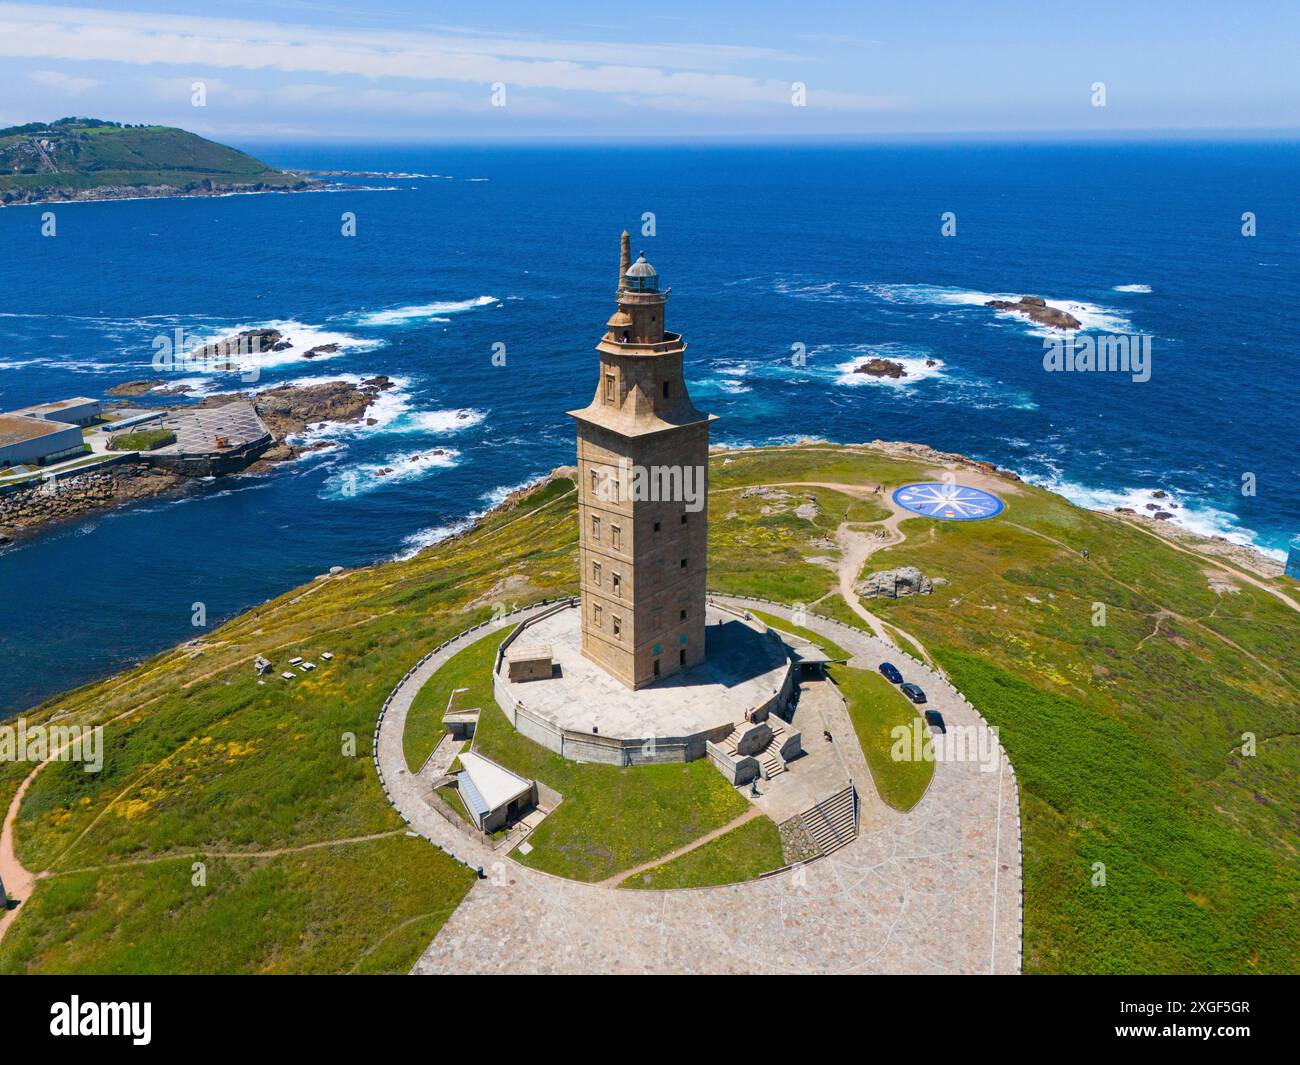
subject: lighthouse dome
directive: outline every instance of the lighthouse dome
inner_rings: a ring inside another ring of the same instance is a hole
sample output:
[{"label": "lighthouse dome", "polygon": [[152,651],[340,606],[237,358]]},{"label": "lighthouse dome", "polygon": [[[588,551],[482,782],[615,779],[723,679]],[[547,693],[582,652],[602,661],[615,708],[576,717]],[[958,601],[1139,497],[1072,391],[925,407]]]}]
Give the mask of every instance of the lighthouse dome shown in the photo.
[{"label": "lighthouse dome", "polygon": [[628,282],[627,287],[634,291],[658,291],[658,277],[657,272],[641,253],[636,261],[627,270],[625,277]]}]

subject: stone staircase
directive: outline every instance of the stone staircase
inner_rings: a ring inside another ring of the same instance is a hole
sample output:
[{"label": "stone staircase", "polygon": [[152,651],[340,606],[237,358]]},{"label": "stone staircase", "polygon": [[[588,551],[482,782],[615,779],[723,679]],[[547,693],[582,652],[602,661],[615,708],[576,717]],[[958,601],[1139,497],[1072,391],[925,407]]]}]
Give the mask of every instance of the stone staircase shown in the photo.
[{"label": "stone staircase", "polygon": [[837,794],[816,804],[799,816],[801,823],[823,854],[829,854],[850,842],[857,834],[854,788],[850,786]]},{"label": "stone staircase", "polygon": [[[768,744],[757,754],[751,755],[759,761],[764,779],[770,779],[787,771],[786,766],[779,753],[783,743],[783,738],[787,732],[785,726],[773,715],[766,720],[772,731],[772,736]],[[727,754],[735,758],[745,757],[738,752],[738,744],[743,732],[737,727],[723,740],[721,745]]]}]

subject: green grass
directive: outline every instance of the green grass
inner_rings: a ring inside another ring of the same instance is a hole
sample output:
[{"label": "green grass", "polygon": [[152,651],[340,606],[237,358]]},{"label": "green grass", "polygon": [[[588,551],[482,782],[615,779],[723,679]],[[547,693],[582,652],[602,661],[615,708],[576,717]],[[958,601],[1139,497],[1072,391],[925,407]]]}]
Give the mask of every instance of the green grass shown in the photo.
[{"label": "green grass", "polygon": [[120,433],[113,436],[109,445],[113,451],[150,451],[176,442],[176,432],[166,429],[150,429],[127,433]]},{"label": "green grass", "polygon": [[[476,874],[421,840],[400,835],[262,859],[204,857],[201,853],[147,864],[67,873],[44,880],[5,938],[0,970],[9,974],[46,971],[95,974],[150,973],[405,973],[472,886]],[[356,900],[371,895],[384,900],[384,906],[358,912]],[[206,863],[206,886],[193,886],[195,860]]]},{"label": "green grass", "polygon": [[443,664],[417,694],[408,713],[402,742],[408,768],[413,773],[418,772],[430,756],[444,732],[443,717],[453,692],[461,688],[469,689],[456,695],[454,710],[477,709],[484,710],[495,703],[492,687],[492,669],[498,647],[509,634],[511,628],[506,628],[471,644]]},{"label": "green grass", "polygon": [[831,658],[850,659],[852,655],[833,641],[821,634],[797,625],[790,621],[773,614],[750,607],[745,607],[749,612],[769,626],[799,637],[817,646]]},{"label": "green grass", "polygon": [[619,887],[663,889],[702,887],[751,880],[784,865],[780,833],[775,823],[768,817],[760,816],[674,859],[653,867],[623,881]]},{"label": "green grass", "polygon": [[876,789],[882,800],[895,809],[910,810],[923,796],[933,776],[933,762],[928,760],[896,760],[891,753],[897,741],[891,732],[897,727],[913,728],[920,719],[912,704],[878,672],[836,665],[830,668],[831,675],[843,694],[860,744],[867,759]]},{"label": "green grass", "polygon": [[470,818],[463,801],[460,796],[458,787],[448,784],[436,789],[437,794],[467,825],[474,826]]},{"label": "green grass", "polygon": [[526,777],[539,780],[564,795],[563,803],[531,834],[532,853],[513,856],[523,863],[554,874],[584,881],[602,880],[670,852],[736,818],[748,808],[748,802],[734,791],[706,758],[685,764],[626,767],[577,763],[561,757],[515,731],[499,708],[484,711],[476,731],[473,750]]},{"label": "green grass", "polygon": [[[209,886],[232,893],[215,927],[200,897],[188,893],[188,870],[194,854],[296,847],[406,828],[383,794],[371,761],[371,736],[383,698],[424,651],[489,616],[492,590],[507,577],[526,601],[567,592],[573,583],[573,500],[559,495],[526,511],[490,515],[472,535],[453,538],[411,560],[358,569],[293,590],[203,635],[209,647],[196,661],[182,648],[161,652],[134,669],[66,693],[26,713],[29,726],[58,715],[62,723],[105,724],[104,771],[88,775],[71,763],[52,763],[36,778],[18,813],[17,854],[30,870],[48,870],[0,946],[0,971],[59,971],[67,967],[151,971],[347,971],[359,965],[405,972],[427,944],[464,875],[426,841],[399,839],[415,855],[390,870],[385,849],[363,852],[363,845],[331,846],[277,859],[230,859],[253,879],[248,889],[209,874]],[[317,660],[324,649],[337,657],[291,684],[258,683],[249,665],[257,652],[281,662],[297,654]],[[311,911],[320,907],[346,914],[350,929],[333,949],[313,930]],[[0,764],[0,808],[5,808],[30,765],[6,761]],[[311,863],[311,885],[281,871],[292,862]],[[184,886],[158,880],[173,858],[185,875]],[[360,874],[341,858],[351,850],[368,854]],[[371,934],[388,936],[373,953]]]},{"label": "green grass", "polygon": [[[109,186],[168,186],[181,190],[192,190],[208,183],[220,188],[247,187],[292,188],[302,183],[301,177],[274,169],[247,154],[179,129],[161,126],[127,127],[92,119],[66,119],[53,123],[11,127],[0,131],[0,200],[13,203],[44,195],[67,194]],[[38,137],[52,144],[51,152],[59,168],[57,173],[35,172],[36,155],[30,148]]]},{"label": "green grass", "polygon": [[[439,897],[451,901],[463,875],[420,840],[406,840],[370,765],[373,726],[384,697],[424,651],[490,615],[492,602],[571,594],[576,588],[575,494],[566,479],[409,560],[363,568],[293,590],[205,634],[203,658],[169,649],[120,674],[65,693],[26,714],[30,725],[58,715],[64,724],[105,724],[105,771],[95,775],[55,762],[37,777],[18,812],[17,854],[31,870],[48,870],[0,946],[2,971],[141,970],[406,971],[427,943]],[[1216,595],[1196,560],[1139,531],[1008,480],[1005,513],[979,523],[902,522],[908,541],[872,556],[873,569],[912,564],[949,581],[930,596],[872,601],[872,612],[917,636],[1000,734],[1018,772],[1024,833],[1025,965],[1030,972],[1294,972],[1300,965],[1296,839],[1300,834],[1300,617],[1257,587]],[[566,800],[533,836],[529,865],[592,881],[652,861],[734,819],[747,805],[708,763],[628,769],[572,764],[521,738],[489,703],[474,745],[486,755],[562,791]],[[837,520],[867,520],[848,496],[826,489],[816,522],[761,514],[760,500],[724,489],[778,480],[894,485],[924,476],[927,464],[821,444],[712,457],[711,587],[807,604],[834,587],[825,539]],[[188,867],[195,853],[296,846],[397,829],[395,843],[427,856],[389,878],[381,844],[331,846],[274,859],[212,859],[208,883],[226,896],[189,894]],[[276,661],[327,650],[339,657],[291,684],[257,684],[249,665],[259,651]],[[31,766],[0,762],[0,810]],[[1092,888],[1092,866],[1106,863],[1107,887]],[[1107,624],[1091,624],[1095,602],[1107,604]],[[1258,754],[1241,754],[1245,732],[1257,737]],[[336,913],[347,913],[347,929],[329,926]],[[833,595],[815,609],[836,616]]]}]

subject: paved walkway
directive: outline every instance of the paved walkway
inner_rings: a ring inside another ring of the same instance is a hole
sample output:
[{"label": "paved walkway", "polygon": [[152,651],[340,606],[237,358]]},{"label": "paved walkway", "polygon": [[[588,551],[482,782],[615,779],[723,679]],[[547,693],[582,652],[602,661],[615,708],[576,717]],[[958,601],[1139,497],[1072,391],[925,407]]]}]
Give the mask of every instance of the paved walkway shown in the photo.
[{"label": "paved walkway", "polygon": [[[439,815],[405,766],[401,743],[406,714],[419,687],[446,659],[475,640],[545,608],[538,607],[503,618],[450,644],[419,667],[390,701],[379,729],[377,757],[391,799],[417,832],[486,872],[414,966],[415,973],[508,972],[545,973],[727,973],[782,972],[837,973],[1014,973],[1020,971],[1020,862],[1018,805],[1013,773],[1003,756],[990,774],[972,762],[940,762],[926,797],[906,816],[877,801],[869,779],[854,779],[863,798],[862,835],[827,859],[762,880],[714,888],[668,891],[635,891],[564,880],[521,866],[498,854]],[[980,717],[944,680],[875,637],[811,615],[804,626],[823,633],[854,654],[853,664],[867,667],[887,655],[921,684],[950,724],[980,724]],[[788,610],[763,602],[760,609],[789,618]],[[837,745],[852,739],[850,727],[837,733]],[[743,608],[745,600],[722,600]]]}]

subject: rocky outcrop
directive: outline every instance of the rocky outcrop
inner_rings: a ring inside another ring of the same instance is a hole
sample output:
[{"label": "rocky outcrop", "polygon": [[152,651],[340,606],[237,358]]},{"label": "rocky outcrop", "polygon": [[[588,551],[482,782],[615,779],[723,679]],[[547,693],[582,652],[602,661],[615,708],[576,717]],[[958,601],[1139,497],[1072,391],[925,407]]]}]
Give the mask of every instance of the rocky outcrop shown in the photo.
[{"label": "rocky outcrop", "polygon": [[0,496],[0,534],[10,534],[52,522],[67,519],[135,500],[156,496],[175,489],[187,480],[179,475],[140,464],[123,463],[102,471],[90,472],[56,481],[41,481]]},{"label": "rocky outcrop", "polygon": [[[899,568],[875,572],[862,579],[855,588],[861,596],[868,598],[894,598],[913,595],[927,595],[931,593],[936,580],[927,576],[915,566],[905,566]],[[937,579],[937,583],[944,583],[941,579]]]},{"label": "rocky outcrop", "polygon": [[284,344],[284,337],[278,330],[267,328],[257,328],[239,332],[233,336],[198,347],[192,354],[193,359],[206,360],[217,360],[284,349],[276,346]]},{"label": "rocky outcrop", "polygon": [[1019,301],[993,300],[986,302],[985,306],[995,309],[1011,311],[1022,315],[1039,324],[1065,331],[1082,329],[1082,323],[1073,315],[1060,309],[1048,306],[1043,298],[1034,296],[1024,296]]},{"label": "rocky outcrop", "polygon": [[379,375],[356,384],[346,381],[333,381],[312,385],[300,386],[287,384],[248,395],[238,393],[207,396],[199,403],[200,407],[217,407],[242,398],[250,401],[266,426],[280,440],[304,432],[308,426],[328,422],[346,423],[360,421],[379,393],[394,386],[386,375]]},{"label": "rocky outcrop", "polygon": [[906,370],[902,364],[896,361],[878,357],[874,357],[867,362],[855,368],[854,373],[886,378],[897,379],[908,376]]},{"label": "rocky outcrop", "polygon": [[154,389],[167,384],[163,379],[148,379],[131,381],[116,385],[106,390],[106,395],[116,397],[137,397],[150,392]]}]

